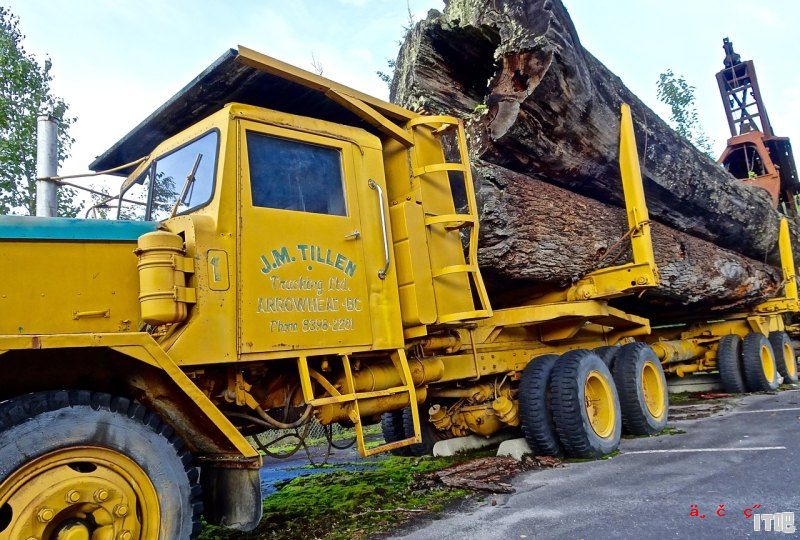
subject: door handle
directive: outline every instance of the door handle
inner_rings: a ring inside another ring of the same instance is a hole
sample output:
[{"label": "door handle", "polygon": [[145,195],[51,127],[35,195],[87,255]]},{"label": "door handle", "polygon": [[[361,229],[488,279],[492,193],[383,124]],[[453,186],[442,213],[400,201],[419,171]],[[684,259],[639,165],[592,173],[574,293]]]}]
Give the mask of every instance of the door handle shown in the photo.
[{"label": "door handle", "polygon": [[354,231],[350,233],[345,235],[344,238],[348,240],[354,240],[359,239],[361,235],[360,231],[356,230],[354,230]]},{"label": "door handle", "polygon": [[388,240],[388,233],[383,201],[383,189],[373,179],[369,179],[368,184],[370,188],[376,190],[378,196],[382,233],[385,262],[384,267],[378,271],[378,277],[385,280],[390,263],[390,254]]}]

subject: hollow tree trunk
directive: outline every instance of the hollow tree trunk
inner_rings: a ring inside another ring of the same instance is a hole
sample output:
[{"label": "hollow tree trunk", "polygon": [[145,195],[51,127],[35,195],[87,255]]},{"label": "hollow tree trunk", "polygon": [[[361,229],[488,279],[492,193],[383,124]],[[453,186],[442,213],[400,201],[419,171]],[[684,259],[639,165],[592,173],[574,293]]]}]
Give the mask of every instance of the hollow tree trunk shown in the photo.
[{"label": "hollow tree trunk", "polygon": [[[529,293],[534,294],[545,286],[565,286],[595,269],[613,264],[611,257],[619,245],[624,247],[617,264],[630,261],[629,241],[623,237],[628,229],[624,210],[492,164],[477,161],[474,168],[481,220],[479,260],[489,287],[502,304],[504,296],[511,305]],[[703,307],[702,314],[733,310],[755,303],[775,294],[782,280],[776,268],[654,222],[651,233],[662,284],[637,300],[634,311],[647,315],[672,312],[677,307],[689,312],[694,307]]]},{"label": "hollow tree trunk", "polygon": [[[617,158],[620,104],[627,101],[632,108],[650,216],[670,227],[762,261],[768,253],[775,260],[779,216],[764,191],[739,182],[676,133],[630,91],[613,73],[582,47],[569,15],[560,0],[447,0],[444,14],[433,10],[408,35],[399,52],[392,88],[392,100],[411,108],[453,114],[468,118],[471,148],[476,157],[528,175],[532,175],[606,203],[622,205]],[[541,261],[541,274],[552,269]],[[493,224],[485,225],[490,234]]]}]

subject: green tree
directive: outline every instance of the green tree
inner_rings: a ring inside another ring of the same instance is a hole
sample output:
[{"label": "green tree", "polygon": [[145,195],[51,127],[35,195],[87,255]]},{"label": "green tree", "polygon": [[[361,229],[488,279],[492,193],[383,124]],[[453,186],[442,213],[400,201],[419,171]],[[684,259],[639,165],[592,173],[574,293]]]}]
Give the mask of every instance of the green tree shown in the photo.
[{"label": "green tree", "polygon": [[700,124],[695,102],[695,87],[687,83],[683,76],[676,76],[670,68],[669,69],[659,75],[659,79],[657,83],[657,95],[659,100],[671,108],[670,120],[677,133],[686,139],[708,156],[713,158],[711,141],[704,132]]},{"label": "green tree", "polygon": [[[23,36],[19,28],[19,19],[6,8],[0,5],[0,214],[34,214],[36,205],[36,130],[38,113],[48,111],[60,120],[58,132],[59,152],[59,165],[69,156],[69,149],[74,141],[68,134],[69,127],[76,120],[67,116],[68,106],[62,99],[53,95],[51,88],[51,62],[47,58],[42,65],[22,45]],[[84,205],[76,201],[77,191],[71,188],[59,187],[58,210],[60,216],[75,216]]]}]

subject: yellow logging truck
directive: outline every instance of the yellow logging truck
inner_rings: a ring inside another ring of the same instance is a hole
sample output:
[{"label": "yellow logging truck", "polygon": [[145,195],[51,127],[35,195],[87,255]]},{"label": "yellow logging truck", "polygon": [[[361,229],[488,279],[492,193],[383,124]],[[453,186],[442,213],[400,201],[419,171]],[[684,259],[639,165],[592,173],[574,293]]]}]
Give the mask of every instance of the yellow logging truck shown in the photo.
[{"label": "yellow logging truck", "polygon": [[[620,162],[634,261],[587,275],[569,287],[519,307],[493,311],[477,263],[478,216],[461,122],[446,116],[421,116],[242,47],[228,52],[91,165],[126,175],[119,199],[119,220],[8,217],[0,219],[1,316],[0,321],[0,539],[183,539],[197,534],[200,518],[240,529],[252,529],[260,519],[259,455],[246,436],[268,429],[297,427],[311,419],[354,426],[362,455],[383,451],[422,453],[437,439],[474,433],[485,436],[519,426],[536,453],[596,457],[616,450],[622,429],[638,434],[658,433],[667,422],[668,396],[661,364],[650,346],[633,340],[650,334],[649,321],[608,306],[608,300],[658,285],[629,108],[622,106]],[[367,451],[361,426],[382,420],[386,444]]]}]

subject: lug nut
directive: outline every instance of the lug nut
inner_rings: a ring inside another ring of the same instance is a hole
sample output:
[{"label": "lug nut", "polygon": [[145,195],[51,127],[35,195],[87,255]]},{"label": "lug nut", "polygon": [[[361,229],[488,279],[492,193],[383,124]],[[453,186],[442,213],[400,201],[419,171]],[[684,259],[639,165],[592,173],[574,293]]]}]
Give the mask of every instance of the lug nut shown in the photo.
[{"label": "lug nut", "polygon": [[114,514],[119,517],[123,517],[127,515],[129,510],[127,506],[128,505],[120,504],[114,508]]},{"label": "lug nut", "polygon": [[79,501],[81,497],[79,492],[75,490],[70,490],[66,495],[66,499],[67,503],[74,503]]},{"label": "lug nut", "polygon": [[94,500],[97,502],[101,503],[107,500],[109,496],[109,492],[107,490],[103,489],[98,489],[94,494]]},{"label": "lug nut", "polygon": [[44,507],[39,510],[37,514],[37,518],[40,522],[45,523],[51,521],[54,517],[54,511],[50,508]]}]

